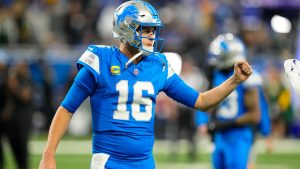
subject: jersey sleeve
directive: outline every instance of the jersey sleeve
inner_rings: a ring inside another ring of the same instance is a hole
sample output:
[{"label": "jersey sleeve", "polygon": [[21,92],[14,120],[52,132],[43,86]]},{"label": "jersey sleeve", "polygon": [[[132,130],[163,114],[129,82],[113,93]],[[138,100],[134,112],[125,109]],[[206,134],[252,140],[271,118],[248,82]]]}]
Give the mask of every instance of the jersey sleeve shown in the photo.
[{"label": "jersey sleeve", "polygon": [[256,87],[262,86],[263,81],[262,78],[257,72],[253,72],[253,73],[243,84],[243,85],[246,89]]},{"label": "jersey sleeve", "polygon": [[71,87],[63,101],[61,105],[62,106],[68,110],[69,112],[74,113],[85,99],[93,93],[96,88],[96,85],[94,77],[90,71],[85,67],[83,67],[79,72],[75,78],[75,79]]},{"label": "jersey sleeve", "polygon": [[189,107],[194,108],[195,103],[199,95],[199,93],[194,89],[189,86],[175,73],[171,69],[170,75],[168,71],[168,76],[164,87],[163,90],[167,95],[176,101],[181,103]]},{"label": "jersey sleeve", "polygon": [[96,80],[97,83],[98,81],[98,77],[99,77],[101,72],[100,71],[100,61],[99,52],[99,48],[93,45],[89,45],[87,49],[82,55],[77,62],[77,68],[80,69],[83,67],[85,67],[92,73]]},{"label": "jersey sleeve", "polygon": [[196,126],[199,126],[197,127],[204,125],[206,125],[209,121],[209,117],[208,113],[200,111],[196,111],[195,118],[195,122]]}]

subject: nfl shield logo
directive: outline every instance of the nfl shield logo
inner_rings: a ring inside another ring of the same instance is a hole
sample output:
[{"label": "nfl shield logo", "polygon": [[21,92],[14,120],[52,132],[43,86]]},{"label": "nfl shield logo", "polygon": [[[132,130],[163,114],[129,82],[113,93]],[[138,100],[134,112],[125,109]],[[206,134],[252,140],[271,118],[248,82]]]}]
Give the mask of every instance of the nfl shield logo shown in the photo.
[{"label": "nfl shield logo", "polygon": [[137,68],[135,68],[134,71],[134,75],[138,75],[139,72]]}]

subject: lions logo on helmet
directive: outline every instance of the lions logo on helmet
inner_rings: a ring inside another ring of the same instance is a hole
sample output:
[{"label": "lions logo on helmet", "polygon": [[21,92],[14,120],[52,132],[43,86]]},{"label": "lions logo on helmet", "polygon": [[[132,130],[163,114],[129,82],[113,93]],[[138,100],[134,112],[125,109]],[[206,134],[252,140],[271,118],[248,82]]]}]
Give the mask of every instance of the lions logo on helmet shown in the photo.
[{"label": "lions logo on helmet", "polygon": [[236,37],[232,34],[230,33],[226,33],[228,34],[223,34],[219,35],[210,43],[209,48],[209,64],[216,67],[220,69],[223,69],[228,68],[234,65],[237,61],[246,59],[245,58],[245,47],[241,40]]},{"label": "lions logo on helmet", "polygon": [[[144,55],[148,55],[154,52],[160,52],[161,48],[162,48],[164,39],[159,37],[160,30],[163,26],[163,25],[158,15],[158,13],[153,6],[146,2],[135,0],[129,1],[122,4],[117,8],[114,14],[113,29],[113,36],[120,39],[122,43],[127,43],[139,49],[139,51],[142,51]],[[138,31],[140,31],[140,36],[142,33],[142,29],[146,26],[151,26],[155,27],[155,33],[154,31],[155,38],[150,38],[155,41],[155,42],[153,47],[144,47],[142,43],[142,38],[149,38],[147,37],[139,36]]]}]

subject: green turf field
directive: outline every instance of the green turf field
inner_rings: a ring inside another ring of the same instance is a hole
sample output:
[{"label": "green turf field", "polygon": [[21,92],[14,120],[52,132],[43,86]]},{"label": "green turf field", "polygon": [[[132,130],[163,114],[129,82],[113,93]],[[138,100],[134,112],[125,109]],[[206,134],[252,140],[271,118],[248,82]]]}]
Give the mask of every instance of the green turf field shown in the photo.
[{"label": "green turf field", "polygon": [[[258,151],[257,164],[257,169],[300,169],[300,153],[299,149],[300,141],[296,140],[289,140],[285,141],[275,142],[274,146],[276,147],[273,153],[265,153],[262,151],[263,149],[259,143],[256,148],[261,151]],[[159,142],[157,141],[154,147],[154,151],[155,157],[157,164],[157,169],[211,169],[209,152],[206,151],[207,144],[198,147],[199,152],[196,159],[194,161],[190,161],[185,154],[186,148],[183,142],[183,144],[178,152],[178,155],[176,159],[172,158],[168,155],[168,142]],[[57,164],[57,169],[88,169],[91,157],[90,152],[91,147],[90,140],[69,140],[67,141],[62,141],[57,152],[56,158]],[[42,141],[31,141],[30,148],[31,153],[30,160],[30,169],[37,169],[39,162],[41,158],[41,153],[45,145],[45,141],[41,140]],[[14,161],[10,150],[6,148],[6,165],[5,169],[16,169]]]},{"label": "green turf field", "polygon": [[[257,168],[260,169],[299,169],[300,163],[300,153],[298,154],[263,154],[258,156],[258,163]],[[192,169],[210,169],[209,158],[209,154],[202,154],[198,156],[197,160],[192,162],[186,160],[185,156],[181,155],[180,156],[178,161],[170,160],[167,156],[163,155],[157,155],[155,156],[157,163],[157,169],[181,169],[185,168]],[[57,155],[56,159],[57,161],[57,169],[82,169],[89,168],[89,164],[91,156],[89,155]],[[41,157],[40,155],[31,155],[31,169],[37,169],[39,161]],[[14,169],[15,165],[10,154],[6,160],[6,169]]]}]

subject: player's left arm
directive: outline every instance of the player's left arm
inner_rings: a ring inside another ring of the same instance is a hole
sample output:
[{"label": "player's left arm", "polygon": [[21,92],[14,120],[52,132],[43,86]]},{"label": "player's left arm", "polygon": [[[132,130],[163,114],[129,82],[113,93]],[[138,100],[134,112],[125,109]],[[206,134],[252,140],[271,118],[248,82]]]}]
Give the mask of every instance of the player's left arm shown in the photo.
[{"label": "player's left arm", "polygon": [[260,104],[259,99],[260,101],[259,91],[259,87],[261,84],[261,80],[259,75],[258,74],[254,74],[242,85],[245,87],[244,98],[244,104],[246,112],[242,114],[242,115],[235,119],[223,121],[217,120],[213,120],[208,123],[208,129],[213,131],[216,130],[222,130],[230,128],[243,126],[247,124],[258,124],[260,121],[261,117]]},{"label": "player's left arm", "polygon": [[238,61],[234,66],[234,74],[224,82],[220,85],[212,89],[200,94],[199,95],[194,106],[197,109],[202,111],[206,111],[212,108],[218,104],[224,99],[241,83],[249,78],[252,73],[252,69],[251,67],[246,61],[242,60],[243,61]]},{"label": "player's left arm", "polygon": [[259,93],[257,88],[255,87],[248,89],[245,93],[244,98],[244,102],[247,112],[242,115],[239,117],[235,119],[224,121],[213,120],[208,123],[208,130],[214,131],[215,130],[222,130],[235,127],[240,127],[249,124],[258,124],[260,120],[261,116],[259,102]]},{"label": "player's left arm", "polygon": [[239,61],[234,65],[235,72],[233,76],[232,76],[216,88],[210,90],[203,93],[199,93],[194,89],[187,85],[178,75],[174,74],[167,80],[163,90],[168,96],[181,103],[189,107],[195,108],[201,111],[205,112],[213,107],[219,103],[227,96],[236,88],[238,84],[246,80],[251,75],[252,71],[251,66],[245,61]]}]

